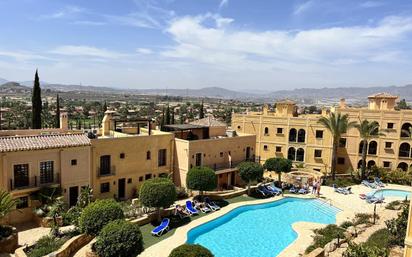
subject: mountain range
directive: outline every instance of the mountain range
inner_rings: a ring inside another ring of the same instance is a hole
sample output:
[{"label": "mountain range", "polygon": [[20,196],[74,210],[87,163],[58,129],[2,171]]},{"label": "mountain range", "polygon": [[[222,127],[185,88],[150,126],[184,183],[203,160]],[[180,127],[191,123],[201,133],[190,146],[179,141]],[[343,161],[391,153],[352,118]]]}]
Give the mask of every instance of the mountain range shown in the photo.
[{"label": "mountain range", "polygon": [[[271,101],[275,99],[288,99],[301,100],[305,99],[313,102],[320,101],[336,100],[341,98],[345,98],[349,100],[360,101],[366,101],[367,96],[381,92],[385,92],[405,98],[408,101],[412,101],[412,84],[403,86],[371,87],[348,87],[330,88],[326,87],[322,88],[304,88],[289,90],[281,90],[269,92],[261,91],[248,92],[232,90],[219,87],[208,87],[197,89],[122,89],[116,88],[95,86],[73,85],[56,84],[44,82],[41,83],[42,88],[58,92],[74,92],[81,93],[83,92],[101,94],[125,94],[148,95],[163,95],[189,97],[201,97],[231,99],[249,100],[264,101]],[[32,81],[10,82],[4,79],[0,78],[0,92],[13,92],[14,89],[17,92],[23,92],[30,91],[33,83]]]}]

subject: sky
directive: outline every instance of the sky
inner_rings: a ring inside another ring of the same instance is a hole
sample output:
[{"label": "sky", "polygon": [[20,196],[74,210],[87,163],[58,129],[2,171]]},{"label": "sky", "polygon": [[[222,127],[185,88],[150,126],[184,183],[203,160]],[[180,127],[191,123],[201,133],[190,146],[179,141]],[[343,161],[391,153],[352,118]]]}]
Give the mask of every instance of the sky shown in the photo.
[{"label": "sky", "polygon": [[412,0],[148,0],[0,0],[0,78],[18,81],[32,80],[37,67],[41,80],[51,83],[75,84],[129,88],[200,88],[214,86],[243,91],[273,91],[281,89],[361,86],[362,87],[412,84]]}]

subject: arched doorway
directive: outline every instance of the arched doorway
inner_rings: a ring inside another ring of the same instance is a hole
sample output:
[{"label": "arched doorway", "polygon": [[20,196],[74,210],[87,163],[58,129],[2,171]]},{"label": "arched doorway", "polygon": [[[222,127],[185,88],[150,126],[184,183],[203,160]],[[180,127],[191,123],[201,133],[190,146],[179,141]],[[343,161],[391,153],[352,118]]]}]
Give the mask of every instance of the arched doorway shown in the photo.
[{"label": "arched doorway", "polygon": [[298,161],[303,162],[304,160],[304,150],[303,148],[299,148],[296,153],[296,161]]},{"label": "arched doorway", "polygon": [[298,134],[297,142],[301,142],[301,143],[305,142],[305,134],[306,134],[304,129],[299,129]]},{"label": "arched doorway", "polygon": [[296,151],[294,147],[290,147],[288,150],[288,159],[294,161],[296,157]]},{"label": "arched doorway", "polygon": [[412,126],[410,123],[404,123],[401,128],[400,137],[411,137],[411,132],[410,134]]},{"label": "arched doorway", "polygon": [[371,161],[368,161],[367,165],[367,169],[371,169],[372,167],[376,166],[376,162],[373,160],[369,160]]}]

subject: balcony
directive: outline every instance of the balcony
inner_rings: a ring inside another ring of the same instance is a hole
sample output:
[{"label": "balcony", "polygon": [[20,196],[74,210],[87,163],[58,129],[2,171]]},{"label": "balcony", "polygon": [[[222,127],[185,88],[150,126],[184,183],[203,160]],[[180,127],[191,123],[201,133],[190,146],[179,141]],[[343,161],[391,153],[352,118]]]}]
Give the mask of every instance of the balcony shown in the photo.
[{"label": "balcony", "polygon": [[216,164],[216,163],[213,165],[209,165],[209,167],[213,169],[215,171],[217,171],[229,169],[236,169],[236,168],[240,163],[248,161],[250,162],[254,162],[256,161],[254,156],[250,157],[252,158],[245,158],[244,160],[228,162],[220,163]]},{"label": "balcony", "polygon": [[60,184],[60,174],[58,173],[54,173],[52,177],[45,178],[37,176],[27,177],[16,178],[10,179],[9,186],[10,191],[20,190],[24,190],[37,189],[43,187],[51,186],[53,185]]},{"label": "balcony", "polygon": [[116,174],[115,170],[115,166],[110,166],[110,168],[103,168],[99,167],[97,170],[97,177],[103,177],[114,176]]}]

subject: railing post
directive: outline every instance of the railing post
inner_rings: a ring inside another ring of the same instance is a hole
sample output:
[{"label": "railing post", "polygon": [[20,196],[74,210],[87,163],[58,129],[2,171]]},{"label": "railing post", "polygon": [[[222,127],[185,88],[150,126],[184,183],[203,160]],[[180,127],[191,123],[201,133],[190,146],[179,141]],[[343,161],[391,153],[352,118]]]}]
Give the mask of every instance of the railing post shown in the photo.
[{"label": "railing post", "polygon": [[37,187],[37,176],[34,176],[34,181],[35,179],[34,183],[34,186]]}]

